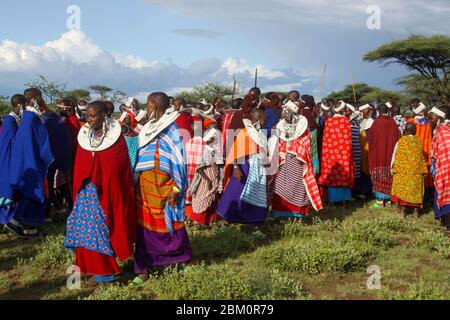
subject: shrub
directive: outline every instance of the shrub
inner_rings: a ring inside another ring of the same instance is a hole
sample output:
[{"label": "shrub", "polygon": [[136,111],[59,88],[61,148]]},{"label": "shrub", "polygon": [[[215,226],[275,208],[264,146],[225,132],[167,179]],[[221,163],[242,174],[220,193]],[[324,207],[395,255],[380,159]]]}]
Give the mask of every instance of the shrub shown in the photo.
[{"label": "shrub", "polygon": [[132,284],[128,285],[124,286],[124,285],[115,284],[103,287],[96,293],[92,295],[84,300],[138,300],[144,298],[142,294],[138,291],[136,289]]},{"label": "shrub", "polygon": [[412,246],[415,247],[422,247],[427,249],[431,251],[435,251],[439,254],[446,258],[450,258],[450,238],[444,235],[443,233],[431,230],[428,230],[423,232],[413,241]]},{"label": "shrub", "polygon": [[71,265],[73,261],[70,254],[64,246],[64,241],[65,237],[63,234],[49,236],[39,245],[39,249],[38,253],[35,258],[31,260],[32,265],[38,269],[50,269],[59,268],[64,269]]},{"label": "shrub", "polygon": [[347,244],[319,238],[314,238],[296,245],[286,245],[271,247],[261,251],[262,260],[268,266],[273,266],[285,271],[300,271],[312,275],[333,271],[346,272],[357,270],[366,266],[368,259],[372,256],[373,252],[372,248],[365,248],[356,244]]},{"label": "shrub", "polygon": [[364,221],[357,221],[349,223],[343,223],[343,229],[342,240],[344,243],[359,244],[364,244],[381,249],[385,249],[391,246],[393,243],[392,237],[388,231],[375,221],[376,222]]},{"label": "shrub", "polygon": [[253,250],[255,247],[254,241],[256,240],[252,236],[238,230],[233,227],[228,227],[222,232],[213,232],[203,236],[198,235],[191,238],[191,245],[196,257],[200,259],[209,258],[215,258],[219,257],[226,258],[232,258],[249,251]]},{"label": "shrub", "polygon": [[422,279],[418,284],[414,284],[405,292],[399,292],[392,297],[392,299],[397,300],[450,300],[450,292],[448,287],[448,283],[434,283],[436,282],[429,283],[425,283]]}]

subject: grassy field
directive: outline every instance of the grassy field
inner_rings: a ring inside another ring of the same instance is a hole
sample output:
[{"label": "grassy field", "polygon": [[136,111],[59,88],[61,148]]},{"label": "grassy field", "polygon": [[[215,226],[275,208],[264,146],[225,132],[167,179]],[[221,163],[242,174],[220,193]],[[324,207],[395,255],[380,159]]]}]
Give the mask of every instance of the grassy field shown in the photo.
[{"label": "grassy field", "polygon": [[[151,271],[149,280],[143,288],[136,288],[128,282],[133,278],[131,261],[122,263],[123,273],[116,285],[99,288],[89,286],[83,277],[81,290],[69,290],[66,286],[67,275],[66,271],[73,258],[63,247],[64,235],[64,224],[49,225],[45,228],[48,235],[45,239],[22,240],[16,239],[7,234],[0,234],[0,299],[450,299],[450,237],[442,231],[430,212],[419,219],[413,216],[402,218],[393,209],[371,210],[354,204],[347,209],[327,208],[319,215],[310,217],[303,222],[284,220],[280,222],[271,221],[262,229],[267,235],[266,239],[254,238],[245,226],[232,226],[219,233],[219,225],[209,228],[188,224],[191,242],[198,264],[190,268],[180,266]],[[367,268],[371,265],[379,266],[381,273],[381,289],[369,290],[367,286]]]}]

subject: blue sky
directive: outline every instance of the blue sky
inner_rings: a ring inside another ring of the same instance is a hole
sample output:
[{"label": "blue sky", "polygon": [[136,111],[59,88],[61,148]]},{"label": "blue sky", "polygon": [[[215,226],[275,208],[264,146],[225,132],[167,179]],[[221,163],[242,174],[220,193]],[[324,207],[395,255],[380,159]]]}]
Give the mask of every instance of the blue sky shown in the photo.
[{"label": "blue sky", "polygon": [[[18,0],[1,4],[5,16],[0,21],[0,94],[9,95],[23,90],[23,84],[41,73],[52,80],[68,82],[68,88],[80,88],[95,84],[104,84],[125,91],[128,95],[142,98],[151,91],[162,90],[174,93],[206,80],[230,84],[234,75],[244,90],[251,86],[254,67],[260,67],[260,86],[264,89],[285,90],[298,89],[303,93],[317,94],[324,63],[328,66],[324,93],[340,89],[351,81],[349,70],[352,66],[355,81],[363,82],[389,89],[395,88],[393,81],[405,73],[401,68],[393,66],[386,69],[377,65],[363,62],[362,55],[386,42],[407,37],[410,33],[435,34],[450,34],[450,5],[448,0],[433,0],[429,1],[407,0],[388,1],[324,0],[231,0],[227,1],[205,0],[137,0],[125,1],[87,0],[31,1]],[[65,23],[69,16],[66,11],[71,4],[81,8],[81,31],[69,31]],[[377,5],[381,10],[381,30],[370,30],[365,26],[369,14],[365,11],[369,5]]]}]

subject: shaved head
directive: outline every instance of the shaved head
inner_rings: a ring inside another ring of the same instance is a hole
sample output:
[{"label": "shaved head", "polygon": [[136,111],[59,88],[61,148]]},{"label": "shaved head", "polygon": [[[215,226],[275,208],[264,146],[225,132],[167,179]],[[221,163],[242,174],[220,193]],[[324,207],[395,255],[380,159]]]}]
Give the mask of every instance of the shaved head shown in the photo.
[{"label": "shaved head", "polygon": [[416,135],[416,125],[413,123],[407,123],[405,126],[405,128],[404,133],[408,135]]},{"label": "shaved head", "polygon": [[147,102],[153,104],[157,111],[164,113],[170,106],[170,100],[168,96],[165,93],[161,92],[157,92],[150,94],[148,97]]}]

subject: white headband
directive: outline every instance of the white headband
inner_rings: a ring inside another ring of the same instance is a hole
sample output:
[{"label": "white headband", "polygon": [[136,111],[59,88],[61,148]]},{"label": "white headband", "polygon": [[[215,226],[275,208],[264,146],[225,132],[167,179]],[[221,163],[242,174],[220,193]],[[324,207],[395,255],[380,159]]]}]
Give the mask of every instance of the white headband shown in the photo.
[{"label": "white headband", "polygon": [[136,121],[140,122],[147,114],[147,112],[143,110],[140,110],[138,114],[135,119]]},{"label": "white headband", "polygon": [[430,112],[431,113],[433,113],[440,117],[445,119],[446,118],[446,114],[442,111],[438,109],[435,107],[433,107]]},{"label": "white headband", "polygon": [[125,105],[129,108],[132,106],[134,100],[135,99],[131,97],[129,98],[128,99]]},{"label": "white headband", "polygon": [[346,103],[345,102],[341,100],[340,103],[340,105],[338,107],[334,108],[335,113],[336,112],[339,112],[343,110],[346,106]]},{"label": "white headband", "polygon": [[327,106],[323,103],[322,102],[321,107],[322,109],[326,111],[329,111],[330,109],[331,108]]},{"label": "white headband", "polygon": [[366,104],[364,105],[360,107],[359,106],[359,110],[360,112],[367,109],[371,108],[372,107],[368,104]]},{"label": "white headband", "polygon": [[84,106],[78,105],[78,109],[82,111],[85,111],[87,107],[87,105]]},{"label": "white headband", "polygon": [[299,108],[296,104],[291,101],[288,101],[284,106],[283,104],[283,108],[286,108],[295,113],[298,113]]},{"label": "white headband", "polygon": [[390,109],[393,107],[391,103],[390,102],[386,102],[385,105]]},{"label": "white headband", "polygon": [[356,108],[353,106],[349,104],[346,104],[346,107],[350,109],[352,112],[356,112]]},{"label": "white headband", "polygon": [[417,115],[426,110],[426,107],[421,101],[417,108],[412,111]]},{"label": "white headband", "polygon": [[123,112],[119,119],[119,122],[123,122],[126,118],[128,115],[126,112]]}]

